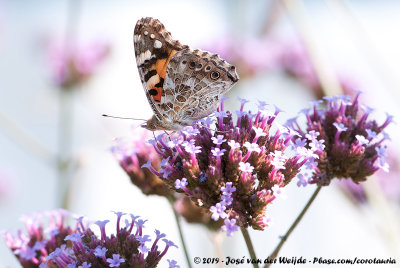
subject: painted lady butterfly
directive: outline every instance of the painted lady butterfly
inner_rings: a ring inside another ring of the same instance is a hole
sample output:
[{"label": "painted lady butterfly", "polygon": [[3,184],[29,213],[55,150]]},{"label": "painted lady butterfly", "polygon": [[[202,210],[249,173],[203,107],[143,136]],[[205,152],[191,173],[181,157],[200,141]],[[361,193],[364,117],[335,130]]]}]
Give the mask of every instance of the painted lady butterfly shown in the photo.
[{"label": "painted lady butterfly", "polygon": [[151,131],[160,130],[179,130],[186,126],[192,125],[196,121],[209,115],[217,109],[220,98],[239,80],[235,67],[221,59],[218,55],[196,49],[192,50],[178,41],[172,39],[171,35],[159,20],[148,17],[140,19],[135,26],[134,35],[134,44],[137,64],[141,80],[148,100],[154,112],[154,116],[141,126]]}]

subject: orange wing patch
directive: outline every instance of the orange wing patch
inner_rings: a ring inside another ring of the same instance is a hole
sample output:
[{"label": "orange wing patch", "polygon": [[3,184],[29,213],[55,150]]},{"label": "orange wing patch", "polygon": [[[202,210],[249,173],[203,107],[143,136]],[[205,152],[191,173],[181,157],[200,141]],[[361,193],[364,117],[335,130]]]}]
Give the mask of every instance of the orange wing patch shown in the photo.
[{"label": "orange wing patch", "polygon": [[155,70],[156,72],[147,82],[148,87],[149,89],[149,93],[153,98],[153,100],[160,104],[161,100],[162,94],[164,80],[166,76],[166,72],[167,70],[168,64],[173,55],[178,51],[176,50],[172,50],[169,54],[168,58],[158,59],[155,64],[151,66],[150,70]]}]

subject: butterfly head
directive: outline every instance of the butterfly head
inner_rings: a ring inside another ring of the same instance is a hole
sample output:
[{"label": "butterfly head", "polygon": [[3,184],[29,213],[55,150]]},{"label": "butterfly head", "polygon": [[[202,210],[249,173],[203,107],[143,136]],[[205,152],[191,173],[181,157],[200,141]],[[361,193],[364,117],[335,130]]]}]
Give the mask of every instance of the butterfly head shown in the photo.
[{"label": "butterfly head", "polygon": [[151,118],[141,125],[141,127],[146,129],[150,131],[154,131],[158,130],[157,125],[157,121],[160,121],[153,115]]},{"label": "butterfly head", "polygon": [[154,114],[151,118],[141,125],[141,127],[151,131],[165,130],[178,131],[186,126],[188,126],[181,123],[175,122],[166,122],[163,120],[159,120]]}]

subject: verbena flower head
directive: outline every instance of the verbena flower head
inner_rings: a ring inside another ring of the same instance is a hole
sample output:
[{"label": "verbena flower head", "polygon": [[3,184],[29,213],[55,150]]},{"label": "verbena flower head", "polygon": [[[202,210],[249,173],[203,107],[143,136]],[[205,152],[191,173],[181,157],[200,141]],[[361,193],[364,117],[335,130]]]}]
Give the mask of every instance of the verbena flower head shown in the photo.
[{"label": "verbena flower head", "polygon": [[289,125],[295,129],[301,136],[302,141],[306,142],[313,155],[306,164],[310,172],[312,177],[310,182],[322,186],[329,185],[333,178],[348,178],[352,180],[356,183],[363,181],[379,169],[388,170],[389,166],[386,162],[386,147],[382,143],[387,139],[387,135],[383,131],[392,121],[392,117],[389,115],[384,123],[380,124],[374,120],[368,119],[371,112],[369,108],[360,109],[359,94],[351,101],[350,96],[326,97],[324,98],[327,103],[326,108],[322,109],[316,108],[319,103],[315,103],[313,108],[308,111],[304,111],[307,121],[307,130],[303,132],[295,120],[290,120]]},{"label": "verbena flower head", "polygon": [[49,211],[35,214],[31,216],[22,216],[21,219],[25,224],[26,234],[19,230],[16,235],[6,232],[3,233],[6,244],[13,252],[23,267],[36,267],[47,258],[49,254],[65,243],[64,241],[65,237],[73,233],[77,232],[77,227],[71,227],[66,224],[66,217],[70,214],[67,211],[60,209],[59,210]]},{"label": "verbena flower head", "polygon": [[[264,220],[267,205],[277,197],[277,193],[272,189],[276,185],[279,189],[285,186],[296,176],[307,157],[296,153],[292,156],[287,155],[285,151],[290,143],[291,137],[296,134],[283,126],[272,134],[270,129],[279,111],[269,112],[265,110],[265,104],[258,106],[262,108],[258,112],[244,111],[245,100],[241,99],[240,111],[236,111],[237,118],[233,119],[231,111],[223,111],[223,102],[215,114],[216,118],[215,125],[216,131],[211,130],[212,121],[210,118],[201,120],[198,124],[186,128],[173,137],[160,136],[154,146],[163,158],[168,160],[162,170],[157,172],[171,188],[190,197],[198,206],[203,207],[210,211],[212,219],[225,222],[224,229],[229,236],[238,229],[234,226],[250,227],[260,230],[267,226]],[[171,144],[170,139],[179,141]]]},{"label": "verbena flower head", "polygon": [[[374,176],[380,189],[387,199],[397,204],[400,204],[400,161],[397,156],[399,155],[399,150],[392,150],[397,147],[392,146],[388,151],[388,155],[387,162],[390,167],[390,172],[386,172],[383,170],[378,170]],[[364,204],[368,204],[368,198],[364,188],[362,184],[356,184],[351,180],[340,180],[338,184],[340,188],[351,200],[355,204],[359,205]]]},{"label": "verbena flower head", "polygon": [[152,145],[144,142],[148,137],[143,130],[138,136],[128,140],[120,139],[116,139],[111,149],[112,153],[119,162],[121,166],[128,175],[132,183],[138,187],[145,195],[152,195],[171,196],[172,193],[159,177],[148,169],[143,169],[142,166],[150,165],[150,163],[157,168],[162,168],[163,164],[161,156],[157,153]]},{"label": "verbena flower head", "polygon": [[[157,230],[153,235],[144,235],[143,230],[145,221],[134,215],[125,216],[125,213],[117,212],[116,234],[107,235],[105,228],[109,221],[97,221],[92,225],[84,224],[83,217],[78,218],[75,228],[67,227],[65,220],[66,211],[49,212],[49,226],[45,228],[41,214],[37,214],[34,218],[25,218],[27,236],[21,230],[14,236],[8,233],[4,234],[7,245],[14,253],[23,267],[58,267],[62,268],[79,267],[156,267],[170,247],[177,247],[173,242],[165,239],[166,235]],[[96,236],[92,230],[100,229],[100,237]],[[125,218],[125,223],[122,227],[122,218]]]},{"label": "verbena flower head", "polygon": [[[164,167],[170,159],[166,158],[162,158],[161,154],[156,152],[157,148],[152,145],[156,142],[152,138],[147,142],[144,141],[149,138],[144,130],[139,130],[135,129],[136,136],[129,139],[116,139],[111,149],[111,151],[129,177],[132,183],[136,186],[146,195],[158,195],[166,197],[170,200],[174,200],[174,209],[185,218],[188,223],[200,223],[213,230],[217,229],[222,225],[210,220],[210,213],[206,209],[195,206],[194,203],[183,195],[175,192],[168,187],[161,178],[169,174],[169,170]],[[172,138],[166,146],[174,146],[175,143],[182,142]]]},{"label": "verbena flower head", "polygon": [[66,48],[65,45],[57,44],[51,45],[49,51],[49,58],[54,80],[57,85],[64,89],[68,89],[79,85],[86,81],[95,71],[103,60],[104,60],[109,53],[110,49],[110,45],[108,43],[101,41],[98,41],[86,44],[80,44]]}]

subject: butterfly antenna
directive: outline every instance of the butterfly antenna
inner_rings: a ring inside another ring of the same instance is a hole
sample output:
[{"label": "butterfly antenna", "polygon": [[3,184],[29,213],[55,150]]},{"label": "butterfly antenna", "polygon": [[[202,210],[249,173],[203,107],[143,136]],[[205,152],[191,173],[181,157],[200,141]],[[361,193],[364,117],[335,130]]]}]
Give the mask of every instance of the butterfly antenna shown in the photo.
[{"label": "butterfly antenna", "polygon": [[121,117],[113,116],[105,114],[102,114],[103,117],[106,117],[118,119],[124,119],[133,120],[148,121],[144,119],[139,119],[127,117]]},{"label": "butterfly antenna", "polygon": [[136,125],[132,130],[136,130],[137,128],[143,126],[140,124]]}]

